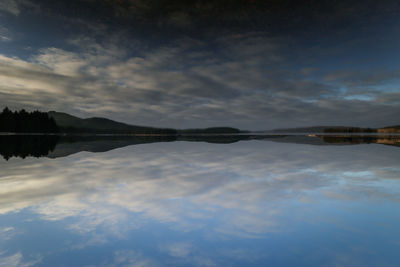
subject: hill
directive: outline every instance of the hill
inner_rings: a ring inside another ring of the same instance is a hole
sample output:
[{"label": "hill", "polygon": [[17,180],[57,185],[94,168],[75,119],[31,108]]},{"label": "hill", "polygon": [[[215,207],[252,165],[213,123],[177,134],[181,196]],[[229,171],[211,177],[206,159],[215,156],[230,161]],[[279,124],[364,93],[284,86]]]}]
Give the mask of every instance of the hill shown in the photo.
[{"label": "hill", "polygon": [[239,133],[244,132],[238,129],[230,127],[210,127],[212,128],[198,129],[190,129],[178,130],[178,133],[187,135],[192,134],[230,134]]},{"label": "hill", "polygon": [[268,132],[273,133],[322,133],[329,129],[336,129],[340,131],[350,128],[351,127],[341,126],[313,126],[309,127],[302,127],[292,128],[276,129],[268,131]]},{"label": "hill", "polygon": [[114,121],[109,119],[97,117],[90,118],[84,119],[70,115],[70,114],[60,112],[48,111],[49,117],[53,118],[60,129],[61,132],[72,133],[92,133],[115,134],[176,134],[177,132],[175,129],[159,128],[139,126],[136,126]]},{"label": "hill", "polygon": [[234,134],[243,132],[238,129],[230,127],[216,127],[201,129],[189,129],[179,130],[167,128],[159,128],[140,126],[131,125],[104,118],[96,117],[84,119],[66,113],[51,111],[48,114],[50,118],[54,119],[54,120],[62,133],[90,133],[113,134],[169,134],[173,135],[180,134],[184,135],[199,134]]}]

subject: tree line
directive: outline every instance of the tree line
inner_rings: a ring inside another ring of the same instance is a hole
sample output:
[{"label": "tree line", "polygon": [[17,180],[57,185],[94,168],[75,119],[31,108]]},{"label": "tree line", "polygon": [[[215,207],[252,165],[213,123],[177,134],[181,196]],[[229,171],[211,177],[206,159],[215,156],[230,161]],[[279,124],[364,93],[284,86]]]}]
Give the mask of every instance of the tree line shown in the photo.
[{"label": "tree line", "polygon": [[59,129],[56,123],[53,118],[49,117],[47,113],[38,111],[28,112],[24,109],[17,111],[12,111],[6,107],[0,114],[0,132],[26,133],[58,133]]},{"label": "tree line", "polygon": [[339,127],[335,128],[328,128],[324,129],[324,132],[327,133],[373,133],[377,132],[377,129],[371,128],[350,127],[349,127]]}]

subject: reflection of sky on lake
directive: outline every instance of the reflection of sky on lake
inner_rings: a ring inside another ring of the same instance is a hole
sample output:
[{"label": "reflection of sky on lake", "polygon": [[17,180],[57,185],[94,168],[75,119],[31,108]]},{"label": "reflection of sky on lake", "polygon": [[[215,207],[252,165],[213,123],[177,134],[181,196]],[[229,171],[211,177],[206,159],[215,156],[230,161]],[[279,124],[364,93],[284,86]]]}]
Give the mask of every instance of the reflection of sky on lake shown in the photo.
[{"label": "reflection of sky on lake", "polygon": [[179,142],[131,146],[104,153],[82,152],[68,157],[54,159],[42,158],[0,160],[0,266],[62,266],[120,266],[252,266],[281,265],[296,266],[361,266],[365,265],[396,266],[400,261],[399,205],[400,201],[400,148],[379,145],[333,146],[314,146],[255,141],[225,145]]}]

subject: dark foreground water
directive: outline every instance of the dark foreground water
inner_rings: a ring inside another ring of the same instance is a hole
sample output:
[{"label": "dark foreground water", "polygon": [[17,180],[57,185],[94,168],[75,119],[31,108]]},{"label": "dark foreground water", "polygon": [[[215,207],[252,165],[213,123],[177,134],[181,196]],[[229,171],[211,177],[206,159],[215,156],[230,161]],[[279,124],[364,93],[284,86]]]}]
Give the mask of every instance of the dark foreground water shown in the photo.
[{"label": "dark foreground water", "polygon": [[397,140],[325,139],[318,137],[281,137],[258,140],[163,140],[159,142],[116,138],[52,140],[33,140],[28,137],[2,137],[0,164],[0,266],[257,266],[400,266],[400,150]]}]

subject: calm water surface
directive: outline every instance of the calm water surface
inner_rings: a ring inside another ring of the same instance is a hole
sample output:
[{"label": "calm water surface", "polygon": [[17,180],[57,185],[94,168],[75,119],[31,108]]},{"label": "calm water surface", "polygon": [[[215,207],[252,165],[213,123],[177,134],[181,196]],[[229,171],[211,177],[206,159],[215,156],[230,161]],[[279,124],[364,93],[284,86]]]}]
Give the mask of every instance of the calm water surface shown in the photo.
[{"label": "calm water surface", "polygon": [[88,152],[70,153],[53,152],[53,156],[0,159],[0,266],[400,266],[400,147],[377,144],[337,145],[317,145],[255,140],[228,144],[214,144],[202,142],[169,142],[131,145],[99,153]]}]

